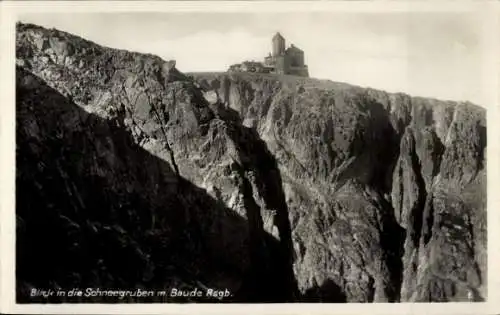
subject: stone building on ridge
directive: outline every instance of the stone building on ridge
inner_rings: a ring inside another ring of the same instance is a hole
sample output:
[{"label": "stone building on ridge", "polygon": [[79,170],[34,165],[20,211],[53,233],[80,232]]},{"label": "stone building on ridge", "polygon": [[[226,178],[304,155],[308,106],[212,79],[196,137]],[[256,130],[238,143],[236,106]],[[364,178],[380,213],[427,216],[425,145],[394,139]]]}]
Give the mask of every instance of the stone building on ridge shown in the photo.
[{"label": "stone building on ridge", "polygon": [[309,76],[307,64],[305,66],[304,56],[304,52],[293,44],[288,48],[286,48],[286,42],[284,37],[278,32],[274,36],[272,39],[272,50],[267,57],[264,58],[264,62],[248,61],[243,62],[240,64],[231,65],[229,69],[230,72],[247,72],[270,73],[289,75],[293,75],[305,77]]}]

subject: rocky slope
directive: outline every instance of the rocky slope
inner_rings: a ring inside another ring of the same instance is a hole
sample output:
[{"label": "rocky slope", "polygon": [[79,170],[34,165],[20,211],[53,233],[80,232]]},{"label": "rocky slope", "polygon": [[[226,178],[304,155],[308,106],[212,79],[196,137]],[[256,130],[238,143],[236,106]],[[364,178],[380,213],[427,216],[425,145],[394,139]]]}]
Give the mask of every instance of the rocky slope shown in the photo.
[{"label": "rocky slope", "polygon": [[206,287],[229,288],[234,295],[228,301],[314,301],[337,302],[454,301],[486,299],[486,126],[484,109],[474,105],[417,98],[314,79],[244,74],[181,74],[172,63],[153,56],[106,48],[69,34],[32,25],[17,24],[17,141],[18,297],[27,302],[26,292],[33,287],[128,287],[133,288]]}]

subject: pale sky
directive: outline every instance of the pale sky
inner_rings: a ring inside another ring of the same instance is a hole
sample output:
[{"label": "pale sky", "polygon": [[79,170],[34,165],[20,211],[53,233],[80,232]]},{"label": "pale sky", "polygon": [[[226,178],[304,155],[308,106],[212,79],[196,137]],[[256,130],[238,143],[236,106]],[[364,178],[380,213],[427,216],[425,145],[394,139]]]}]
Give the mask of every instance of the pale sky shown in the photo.
[{"label": "pale sky", "polygon": [[304,50],[311,77],[327,79],[394,92],[404,92],[412,95],[454,100],[468,100],[481,105],[482,81],[482,67],[481,16],[470,13],[353,13],[318,12],[289,13],[81,13],[63,14],[51,13],[23,15],[20,20],[73,33],[100,44],[110,47],[155,54],[165,59],[175,59],[179,70],[184,72],[197,71],[225,71],[229,65],[246,60],[262,60],[271,49],[271,37],[279,30],[285,38],[287,47],[292,43]]}]

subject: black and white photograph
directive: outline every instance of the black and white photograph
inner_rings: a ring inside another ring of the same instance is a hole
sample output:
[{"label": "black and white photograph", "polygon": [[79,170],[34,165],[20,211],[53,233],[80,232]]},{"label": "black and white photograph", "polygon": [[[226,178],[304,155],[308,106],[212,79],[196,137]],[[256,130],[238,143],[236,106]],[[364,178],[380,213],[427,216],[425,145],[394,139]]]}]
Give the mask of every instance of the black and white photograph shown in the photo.
[{"label": "black and white photograph", "polygon": [[[498,122],[486,118],[499,107],[489,76],[499,64],[489,64],[500,29],[485,31],[495,18],[486,7],[472,5],[463,9],[415,10],[400,5],[398,10],[366,10],[361,1],[356,10],[308,9],[304,3],[289,1],[237,6],[224,2],[183,5],[150,4],[140,10],[96,9],[102,1],[70,5],[62,0],[45,7],[25,3],[11,18],[12,25],[1,31],[12,44],[12,106],[11,127],[12,155],[12,210],[3,210],[12,231],[11,276],[15,306],[53,305],[212,304],[267,304],[290,305],[382,303],[388,306],[413,302],[419,305],[460,302],[471,310],[496,298],[492,280],[489,228],[498,225],[498,215],[489,220],[498,166],[487,165],[487,130]],[[497,140],[491,148],[498,154]]]}]

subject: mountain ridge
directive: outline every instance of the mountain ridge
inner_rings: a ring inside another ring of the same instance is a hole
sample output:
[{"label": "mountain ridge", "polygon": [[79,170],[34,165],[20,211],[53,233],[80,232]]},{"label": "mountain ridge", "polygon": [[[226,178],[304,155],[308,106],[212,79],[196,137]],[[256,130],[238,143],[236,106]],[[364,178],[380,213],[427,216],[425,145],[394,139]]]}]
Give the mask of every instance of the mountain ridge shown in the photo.
[{"label": "mountain ridge", "polygon": [[[260,73],[262,74],[248,73],[233,73],[236,75],[257,75],[268,76],[271,78],[275,77],[279,78],[288,77],[293,78],[297,80],[308,79],[312,81],[323,82],[329,84],[343,86],[341,85],[364,89],[371,89],[378,92],[383,92],[396,95],[402,95],[418,99],[426,99],[436,101],[463,103],[474,106],[478,106],[485,109],[484,105],[468,100],[455,100],[438,97],[415,95],[411,93],[396,91],[388,92],[383,89],[377,89],[366,86],[340,81],[335,81],[331,79],[310,77],[307,78],[290,75],[279,75]],[[23,22],[17,22],[22,27],[26,26],[28,27],[37,28],[56,32],[93,44],[106,49],[110,49],[118,51],[125,51],[132,52],[137,54],[146,55],[164,60],[164,58],[156,54],[134,51],[108,46],[94,42],[94,41],[86,39],[81,36],[72,34],[72,33],[54,28],[46,28],[33,23]],[[182,73],[187,75],[202,76],[211,75],[218,76],[222,74],[229,74],[225,71],[186,71]]]},{"label": "mountain ridge", "polygon": [[301,81],[308,81],[311,83],[316,83],[320,86],[330,86],[331,88],[338,87],[363,89],[364,90],[372,90],[378,93],[385,93],[393,95],[398,95],[414,99],[429,100],[437,102],[452,102],[458,104],[465,104],[469,106],[474,106],[483,109],[487,109],[484,105],[465,99],[461,100],[442,98],[443,97],[416,95],[411,93],[399,91],[388,91],[382,88],[373,88],[369,86],[363,86],[358,84],[350,83],[343,81],[338,81],[326,78],[306,77],[308,78],[290,75],[284,75],[260,73],[242,72],[234,72],[230,73],[226,71],[185,71],[183,73],[189,76],[201,78],[216,78],[222,76],[232,75],[237,76],[260,77],[272,79],[278,79],[289,78],[290,81],[300,82]]}]

